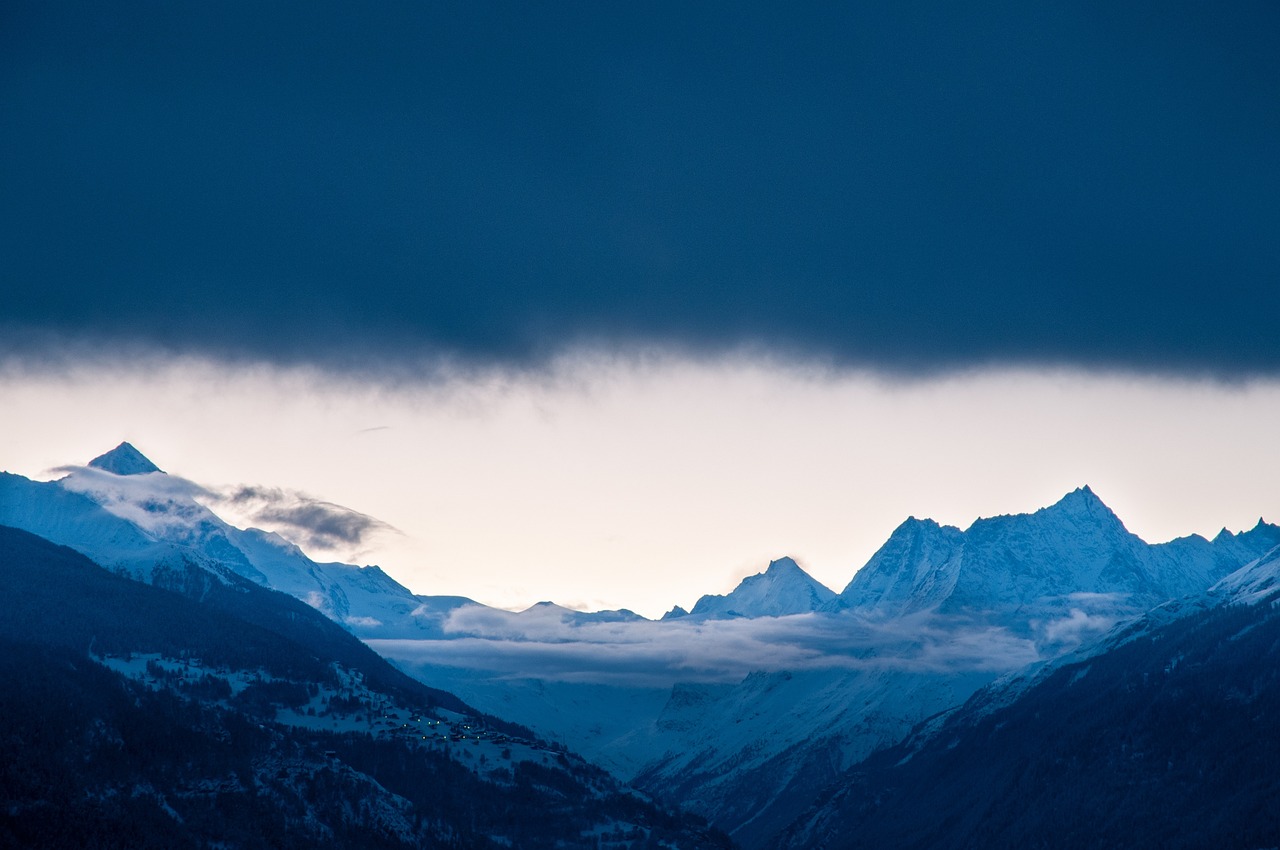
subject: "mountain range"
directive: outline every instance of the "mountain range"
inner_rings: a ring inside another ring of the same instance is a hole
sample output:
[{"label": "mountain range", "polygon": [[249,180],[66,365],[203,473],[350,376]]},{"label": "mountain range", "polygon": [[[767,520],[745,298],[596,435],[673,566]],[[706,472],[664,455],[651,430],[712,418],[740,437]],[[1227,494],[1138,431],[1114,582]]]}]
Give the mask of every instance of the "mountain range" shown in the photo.
[{"label": "mountain range", "polygon": [[1117,629],[1086,650],[979,690],[965,703],[923,723],[906,740],[877,752],[830,784],[810,810],[790,824],[776,844],[784,848],[927,847],[1274,847],[1280,824],[1274,801],[1280,789],[1280,739],[1273,733],[1280,716],[1280,548],[1267,555],[1193,596],[1167,604]]},{"label": "mountain range", "polygon": [[[549,739],[601,766],[670,810],[688,808],[747,848],[873,846],[1077,846],[1081,843],[1169,846],[1113,821],[1108,831],[1049,812],[1051,787],[1072,800],[1073,812],[1100,803],[1101,787],[1085,788],[1094,772],[1110,770],[1163,792],[1131,795],[1126,824],[1197,789],[1192,775],[1207,770],[1207,750],[1176,759],[1156,782],[1151,752],[1172,753],[1173,739],[1120,766],[1137,741],[1166,734],[1145,704],[1201,713],[1200,730],[1213,722],[1213,698],[1231,695],[1218,736],[1261,734],[1274,695],[1264,645],[1280,581],[1280,527],[1261,521],[1249,531],[1150,544],[1133,535],[1088,486],[1032,513],[978,519],[967,530],[909,517],[838,594],[815,580],[790,558],[779,558],[726,595],[705,595],[687,612],[677,607],[655,622],[628,611],[580,612],[543,602],[523,612],[505,612],[464,598],[415,595],[377,567],[316,562],[279,534],[231,526],[213,512],[201,487],[165,472],[126,442],[53,482],[0,473],[0,522],[70,548],[119,581],[166,591],[239,618],[234,599],[295,599],[291,622],[329,622],[343,639],[323,652],[385,696],[463,715],[531,728],[521,740]],[[1280,839],[1272,819],[1247,814],[1272,786],[1262,762],[1231,750],[1262,778],[1246,792],[1223,782],[1211,786],[1219,808],[1246,822],[1223,847]],[[1210,680],[1154,688],[1151,671],[1192,657]],[[1066,723],[1106,741],[1093,748],[1080,733],[1041,759],[1032,744]],[[685,826],[685,843],[716,841],[715,833]],[[33,621],[13,628],[13,639],[51,626]],[[1184,836],[1223,835],[1212,819]],[[1038,778],[1035,796],[1019,795],[1029,770]],[[1233,657],[1232,646],[1257,648],[1259,660]],[[1056,765],[1065,785],[1047,782]],[[624,794],[619,783],[595,793]]]},{"label": "mountain range", "polygon": [[[527,729],[475,709],[451,693],[424,685],[400,671],[311,604],[246,578],[251,554],[230,555],[224,547],[245,539],[180,499],[135,504],[105,497],[102,505],[76,491],[84,480],[49,486],[7,475],[0,483],[6,521],[24,520],[108,555],[98,564],[77,549],[0,523],[0,715],[5,719],[0,755],[0,846],[130,848],[348,848],[655,847],[724,848],[730,841],[701,820],[654,803],[574,754]],[[145,476],[164,474],[119,452],[91,469]],[[125,519],[139,505],[146,515]]]}]

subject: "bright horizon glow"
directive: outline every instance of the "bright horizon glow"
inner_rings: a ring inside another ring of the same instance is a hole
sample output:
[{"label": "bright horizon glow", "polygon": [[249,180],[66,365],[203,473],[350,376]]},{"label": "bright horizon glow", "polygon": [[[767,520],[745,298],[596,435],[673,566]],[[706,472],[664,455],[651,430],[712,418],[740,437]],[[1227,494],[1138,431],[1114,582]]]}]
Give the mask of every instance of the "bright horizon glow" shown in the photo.
[{"label": "bright horizon glow", "polygon": [[[546,599],[580,609],[629,608],[652,618],[707,593],[722,593],[786,554],[837,592],[909,514],[965,528],[979,517],[1032,511],[1087,483],[1129,528],[1148,542],[1252,527],[1259,517],[1276,518],[1277,497],[1270,481],[1280,459],[1274,428],[1280,417],[1280,380],[1233,385],[1046,370],[996,370],[901,382],[742,357],[703,362],[664,356],[625,358],[579,355],[542,374],[471,373],[426,384],[383,385],[307,371],[223,366],[200,360],[78,366],[60,373],[12,370],[0,376],[8,416],[0,426],[0,469],[48,479],[60,465],[81,464],[127,439],[165,470],[207,486],[263,485],[296,490],[370,515],[396,528],[350,550],[308,551],[315,559],[376,563],[416,593],[463,596],[514,610]],[[238,526],[251,522],[219,505],[214,508]]]}]

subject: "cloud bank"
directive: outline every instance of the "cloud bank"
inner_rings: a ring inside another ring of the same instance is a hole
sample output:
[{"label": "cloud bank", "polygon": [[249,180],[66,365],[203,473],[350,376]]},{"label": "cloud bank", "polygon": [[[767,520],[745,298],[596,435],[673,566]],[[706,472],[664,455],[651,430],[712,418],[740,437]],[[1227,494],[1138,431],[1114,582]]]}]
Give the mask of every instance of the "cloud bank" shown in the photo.
[{"label": "cloud bank", "polygon": [[1258,1],[1221,8],[1177,2],[1159,14],[1115,4],[991,4],[918,11],[894,1],[795,8],[737,3],[485,7],[469,3],[383,3],[374,15],[339,3],[11,3],[0,38],[0,250],[0,357],[36,359],[125,350],[414,375],[428,361],[533,367],[575,345],[657,346],[704,355],[751,349],[900,374],[1006,364],[1075,366],[1232,377],[1280,373],[1280,349],[1263,317],[1280,314],[1280,160],[1273,153],[1280,126],[1280,55],[1273,42],[1280,6]]},{"label": "cloud bank", "polygon": [[833,669],[959,673],[968,671],[1005,672],[1042,659],[1041,648],[1033,637],[968,618],[943,617],[925,613],[892,620],[875,620],[847,612],[747,619],[607,622],[585,622],[566,615],[562,609],[542,605],[518,614],[475,605],[456,609],[444,623],[447,640],[369,640],[377,651],[410,666],[431,665],[473,669],[498,678],[527,678],[662,687],[679,682],[736,682],[753,672]]}]

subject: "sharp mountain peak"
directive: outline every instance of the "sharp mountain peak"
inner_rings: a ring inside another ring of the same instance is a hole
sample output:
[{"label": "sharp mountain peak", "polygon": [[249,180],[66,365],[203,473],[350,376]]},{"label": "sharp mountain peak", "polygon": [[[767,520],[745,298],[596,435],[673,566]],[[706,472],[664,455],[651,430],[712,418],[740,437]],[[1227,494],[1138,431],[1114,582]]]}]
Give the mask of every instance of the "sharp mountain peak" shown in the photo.
[{"label": "sharp mountain peak", "polygon": [[137,475],[163,471],[129,442],[125,441],[113,449],[90,460],[87,466],[118,475]]}]

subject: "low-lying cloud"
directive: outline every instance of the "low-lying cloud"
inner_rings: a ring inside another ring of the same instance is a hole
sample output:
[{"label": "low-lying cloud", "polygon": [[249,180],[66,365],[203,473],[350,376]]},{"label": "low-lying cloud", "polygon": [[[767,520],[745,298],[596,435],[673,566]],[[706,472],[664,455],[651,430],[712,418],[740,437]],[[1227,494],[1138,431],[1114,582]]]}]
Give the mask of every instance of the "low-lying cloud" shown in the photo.
[{"label": "low-lying cloud", "polygon": [[159,472],[134,475],[118,475],[88,466],[62,466],[51,471],[66,474],[60,481],[65,489],[88,496],[107,510],[149,532],[163,537],[187,530],[193,521],[198,522],[204,509],[198,502],[218,498],[216,492],[188,479]]},{"label": "low-lying cloud", "polygon": [[1080,592],[1067,595],[1058,601],[1058,609],[1053,616],[1031,619],[1030,626],[1042,648],[1055,653],[1068,651],[1099,637],[1111,630],[1117,623],[1141,613],[1120,593],[1088,593]]},{"label": "low-lying cloud", "polygon": [[1024,666],[1041,658],[1036,642],[1000,627],[966,619],[923,614],[890,620],[874,620],[850,612],[747,619],[603,622],[581,621],[562,609],[542,605],[518,614],[475,605],[458,608],[443,623],[448,640],[370,640],[380,653],[412,666],[433,665],[481,670],[496,678],[531,678],[662,687],[682,681],[735,682],[756,671],[798,671],[827,669],[958,673],[975,672],[999,673]]}]

